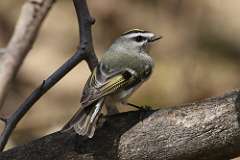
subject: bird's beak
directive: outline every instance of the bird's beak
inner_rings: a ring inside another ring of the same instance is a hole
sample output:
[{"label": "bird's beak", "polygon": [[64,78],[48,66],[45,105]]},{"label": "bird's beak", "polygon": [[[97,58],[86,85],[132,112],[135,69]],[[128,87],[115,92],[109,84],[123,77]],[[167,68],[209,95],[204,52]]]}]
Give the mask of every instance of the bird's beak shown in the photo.
[{"label": "bird's beak", "polygon": [[148,42],[153,42],[158,40],[162,38],[162,36],[155,35],[149,39]]}]

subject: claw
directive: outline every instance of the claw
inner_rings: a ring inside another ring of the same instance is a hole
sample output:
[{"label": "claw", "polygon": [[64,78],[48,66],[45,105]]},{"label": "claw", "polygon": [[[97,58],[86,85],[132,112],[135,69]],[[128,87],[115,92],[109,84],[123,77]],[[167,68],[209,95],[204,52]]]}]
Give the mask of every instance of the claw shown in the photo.
[{"label": "claw", "polygon": [[143,110],[148,111],[153,110],[151,106],[144,105],[146,106],[140,106]]},{"label": "claw", "polygon": [[139,106],[131,103],[127,103],[127,105],[131,106],[140,110],[147,111],[153,110],[151,106],[143,105],[145,106]]}]

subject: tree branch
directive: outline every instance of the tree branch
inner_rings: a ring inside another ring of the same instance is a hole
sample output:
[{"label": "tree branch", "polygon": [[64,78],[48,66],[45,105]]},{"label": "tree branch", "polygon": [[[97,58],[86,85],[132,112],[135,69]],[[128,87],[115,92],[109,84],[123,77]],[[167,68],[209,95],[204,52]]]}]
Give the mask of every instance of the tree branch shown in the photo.
[{"label": "tree branch", "polygon": [[70,159],[75,160],[92,160],[99,159],[110,160],[114,159],[119,160],[146,160],[150,159],[179,160],[186,160],[190,159],[199,160],[214,159],[223,160],[233,158],[240,155],[240,127],[239,123],[240,107],[240,91],[234,91],[224,96],[205,100],[201,102],[172,107],[155,111],[138,111],[122,113],[117,115],[106,117],[102,127],[97,130],[93,139],[86,139],[83,137],[75,135],[73,131],[66,133],[57,132],[24,145],[7,151],[0,154],[0,159],[9,160],[13,159],[18,160],[48,160],[52,159],[59,160],[66,160]]},{"label": "tree branch", "polygon": [[98,61],[93,48],[92,41],[91,26],[94,22],[93,17],[92,19],[90,15],[87,7],[86,0],[74,0],[74,3],[76,11],[78,18],[80,30],[80,46],[76,53],[51,75],[45,80],[43,82],[38,88],[34,90],[31,94],[20,106],[15,113],[12,114],[10,118],[7,119],[5,128],[4,129],[1,135],[0,140],[0,150],[3,150],[11,133],[17,124],[37,100],[53,86],[81,61],[86,60],[91,70],[97,65]]},{"label": "tree branch", "polygon": [[25,2],[22,8],[20,16],[15,28],[14,32],[5,50],[1,50],[0,61],[0,110],[4,102],[5,97],[6,97],[9,86],[19,69],[23,61],[28,53],[32,47],[40,28],[42,23],[48,12],[55,0],[29,0]]},{"label": "tree branch", "polygon": [[79,34],[80,40],[80,50],[82,50],[86,53],[85,55],[85,59],[88,63],[90,70],[93,71],[93,70],[98,63],[98,60],[95,53],[93,45],[92,37],[91,24],[92,26],[95,22],[95,19],[90,16],[92,15],[90,15],[86,1],[87,0],[73,0],[75,8],[77,15],[79,27],[79,31],[80,35]]}]

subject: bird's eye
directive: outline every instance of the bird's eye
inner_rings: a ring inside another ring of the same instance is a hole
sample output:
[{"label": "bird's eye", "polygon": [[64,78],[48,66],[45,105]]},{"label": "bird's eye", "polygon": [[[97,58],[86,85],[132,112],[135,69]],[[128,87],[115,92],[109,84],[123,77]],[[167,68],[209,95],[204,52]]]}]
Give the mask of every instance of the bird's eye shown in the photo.
[{"label": "bird's eye", "polygon": [[144,41],[145,39],[145,37],[141,36],[137,36],[136,38],[135,36],[135,41],[138,42]]}]

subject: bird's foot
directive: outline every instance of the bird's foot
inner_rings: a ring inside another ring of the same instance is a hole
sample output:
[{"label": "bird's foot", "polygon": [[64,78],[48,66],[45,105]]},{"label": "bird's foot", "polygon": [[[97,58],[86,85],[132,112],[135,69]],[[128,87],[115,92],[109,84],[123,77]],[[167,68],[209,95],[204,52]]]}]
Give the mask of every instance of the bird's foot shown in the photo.
[{"label": "bird's foot", "polygon": [[140,110],[146,111],[150,111],[153,110],[151,106],[143,105],[145,106],[139,106],[131,103],[127,103],[127,105],[131,106]]}]

